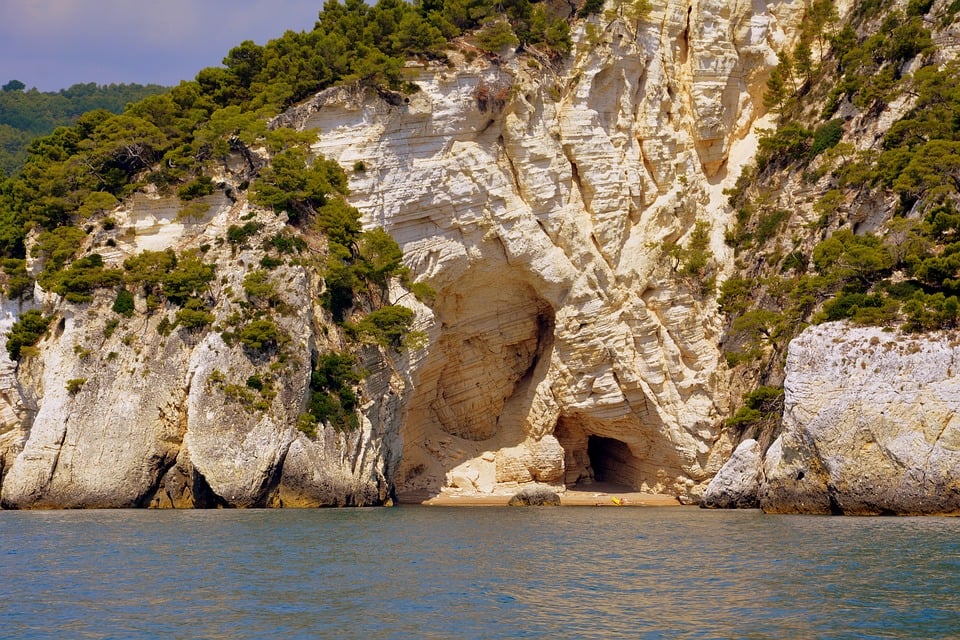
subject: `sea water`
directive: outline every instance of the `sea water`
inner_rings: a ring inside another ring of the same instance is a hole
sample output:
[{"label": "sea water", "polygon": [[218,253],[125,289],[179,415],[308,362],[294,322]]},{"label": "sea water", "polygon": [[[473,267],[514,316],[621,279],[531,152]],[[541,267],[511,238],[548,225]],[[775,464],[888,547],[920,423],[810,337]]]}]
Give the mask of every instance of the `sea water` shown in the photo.
[{"label": "sea water", "polygon": [[764,515],[754,511],[722,512],[683,508],[452,508],[407,506],[387,509],[240,511],[122,511],[0,512],[0,638],[763,638],[960,638],[960,520],[944,518],[861,518]]}]

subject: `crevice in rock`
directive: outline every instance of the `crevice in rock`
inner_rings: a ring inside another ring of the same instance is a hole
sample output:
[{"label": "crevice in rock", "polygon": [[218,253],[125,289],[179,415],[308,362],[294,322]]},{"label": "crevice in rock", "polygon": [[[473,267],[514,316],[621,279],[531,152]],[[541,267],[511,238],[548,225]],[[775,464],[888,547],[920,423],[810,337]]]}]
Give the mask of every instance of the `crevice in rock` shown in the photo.
[{"label": "crevice in rock", "polygon": [[191,487],[193,498],[193,508],[227,508],[229,505],[226,500],[216,494],[212,489],[201,472],[191,465],[192,469]]},{"label": "crevice in rock", "polygon": [[647,175],[659,192],[660,186],[656,178],[655,168],[643,150],[643,141],[638,138],[638,140],[640,151],[640,159],[643,167]]},{"label": "crevice in rock", "polygon": [[503,151],[503,155],[507,162],[513,182],[513,186],[516,194],[522,200],[524,200],[523,194],[523,190],[521,186],[520,178],[518,170],[511,156],[507,151],[502,133],[498,138],[498,144]]},{"label": "crevice in rock", "polygon": [[831,485],[827,485],[827,490],[831,515],[844,515],[844,511],[838,500],[836,488]]},{"label": "crevice in rock", "polygon": [[678,59],[681,66],[687,62],[689,47],[690,21],[693,7],[692,5],[687,8],[686,22],[684,28],[679,37],[679,54]]},{"label": "crevice in rock", "polygon": [[577,164],[574,160],[567,155],[568,160],[571,168],[572,178],[573,183],[575,184],[582,198],[584,195],[583,190],[583,186],[581,178],[579,172]]},{"label": "crevice in rock", "polygon": [[134,500],[134,508],[145,508],[150,506],[155,500],[159,492],[163,490],[165,480],[168,473],[176,463],[177,457],[179,454],[179,449],[173,456],[155,456],[151,459],[150,466],[156,469],[153,482]]}]

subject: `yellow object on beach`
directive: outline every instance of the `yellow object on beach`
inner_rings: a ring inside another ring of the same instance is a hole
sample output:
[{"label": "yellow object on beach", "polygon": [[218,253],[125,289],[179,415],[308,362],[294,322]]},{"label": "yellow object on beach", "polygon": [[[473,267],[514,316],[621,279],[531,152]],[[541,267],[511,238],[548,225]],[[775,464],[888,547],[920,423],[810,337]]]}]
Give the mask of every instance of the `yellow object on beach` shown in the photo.
[{"label": "yellow object on beach", "polygon": [[624,504],[622,499],[618,497],[611,497],[612,502],[617,506],[623,506],[623,503]]}]

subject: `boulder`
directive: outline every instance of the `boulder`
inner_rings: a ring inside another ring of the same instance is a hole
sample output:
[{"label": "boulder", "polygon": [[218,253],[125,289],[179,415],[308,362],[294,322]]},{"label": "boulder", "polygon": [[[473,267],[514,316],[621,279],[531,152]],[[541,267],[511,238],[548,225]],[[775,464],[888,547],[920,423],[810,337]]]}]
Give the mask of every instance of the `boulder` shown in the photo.
[{"label": "boulder", "polygon": [[783,431],[767,453],[760,493],[761,508],[768,513],[898,514],[960,514],[960,376],[960,332],[944,332],[920,335],[896,333],[877,328],[853,328],[837,322],[808,328],[790,344],[786,370]]},{"label": "boulder", "polygon": [[559,495],[555,492],[545,487],[530,487],[522,490],[510,498],[507,506],[560,506],[561,502]]},{"label": "boulder", "polygon": [[702,508],[757,508],[759,504],[759,491],[762,474],[763,453],[758,442],[752,438],[742,441],[727,462],[708,485],[700,503]]}]

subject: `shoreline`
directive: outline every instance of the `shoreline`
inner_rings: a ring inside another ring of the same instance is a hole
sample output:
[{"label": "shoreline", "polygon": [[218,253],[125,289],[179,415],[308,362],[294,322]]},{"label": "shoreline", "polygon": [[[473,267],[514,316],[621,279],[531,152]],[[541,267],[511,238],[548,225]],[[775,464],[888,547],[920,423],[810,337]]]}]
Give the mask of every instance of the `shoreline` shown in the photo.
[{"label": "shoreline", "polygon": [[[560,506],[623,507],[675,507],[685,506],[675,496],[669,495],[597,487],[593,489],[578,488],[557,492],[560,498]],[[457,491],[441,490],[440,494],[426,491],[410,492],[399,494],[397,498],[397,504],[402,505],[473,507],[493,506],[498,507],[507,506],[509,501],[514,494],[499,494],[461,493]]]}]

